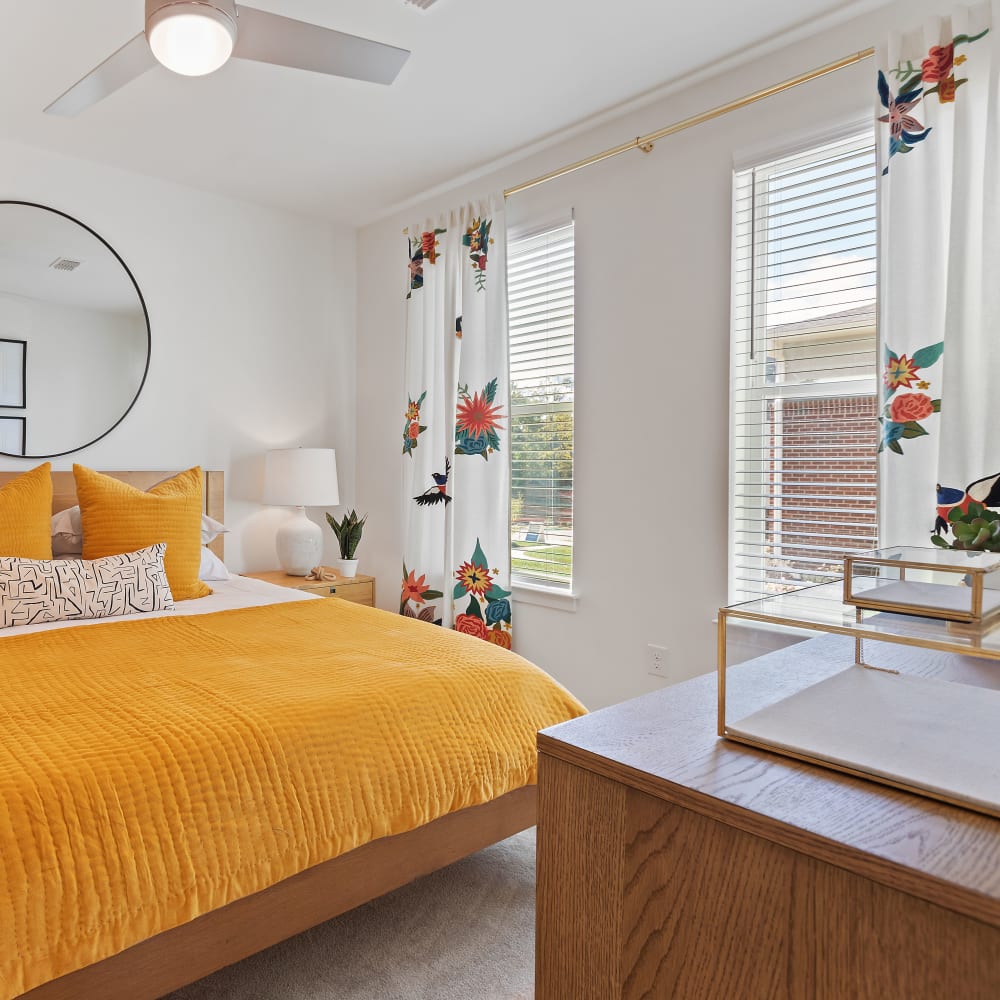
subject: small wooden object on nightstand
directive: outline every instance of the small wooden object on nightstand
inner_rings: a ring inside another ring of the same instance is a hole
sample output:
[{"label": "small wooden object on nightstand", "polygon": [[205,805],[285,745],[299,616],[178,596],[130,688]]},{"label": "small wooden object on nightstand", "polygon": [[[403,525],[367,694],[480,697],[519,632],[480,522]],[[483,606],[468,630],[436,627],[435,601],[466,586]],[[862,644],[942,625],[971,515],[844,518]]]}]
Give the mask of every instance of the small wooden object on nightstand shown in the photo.
[{"label": "small wooden object on nightstand", "polygon": [[372,607],[375,607],[375,577],[359,574],[354,577],[340,577],[332,581],[324,581],[308,580],[304,577],[289,575],[280,570],[264,572],[241,574],[247,577],[264,581],[276,585],[304,591],[321,596],[334,597]]}]

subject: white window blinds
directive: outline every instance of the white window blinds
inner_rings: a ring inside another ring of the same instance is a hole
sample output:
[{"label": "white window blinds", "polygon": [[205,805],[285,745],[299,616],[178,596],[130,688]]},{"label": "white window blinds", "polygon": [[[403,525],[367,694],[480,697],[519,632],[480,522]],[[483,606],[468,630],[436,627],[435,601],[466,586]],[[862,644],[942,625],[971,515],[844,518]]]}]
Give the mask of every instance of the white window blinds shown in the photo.
[{"label": "white window blinds", "polygon": [[512,569],[515,582],[570,588],[572,578],[573,510],[574,305],[574,227],[571,223],[510,241],[508,248],[508,281],[511,393],[512,527]]},{"label": "white window blinds", "polygon": [[867,134],[744,170],[735,174],[731,435],[730,598],[734,602],[828,581],[841,575],[843,553],[871,548],[877,544],[876,253],[876,168],[873,136]]}]

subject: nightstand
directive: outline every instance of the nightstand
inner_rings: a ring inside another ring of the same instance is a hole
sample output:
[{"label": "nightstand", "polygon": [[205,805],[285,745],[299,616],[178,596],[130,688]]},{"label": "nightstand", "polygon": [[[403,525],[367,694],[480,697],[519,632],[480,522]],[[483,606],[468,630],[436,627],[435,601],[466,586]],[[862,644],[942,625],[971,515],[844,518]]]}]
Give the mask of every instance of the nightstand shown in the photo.
[{"label": "nightstand", "polygon": [[256,573],[244,573],[243,576],[264,581],[276,585],[304,591],[322,596],[333,597],[372,607],[375,607],[375,577],[359,574],[352,578],[340,577],[334,581],[322,582],[289,575],[281,570]]}]

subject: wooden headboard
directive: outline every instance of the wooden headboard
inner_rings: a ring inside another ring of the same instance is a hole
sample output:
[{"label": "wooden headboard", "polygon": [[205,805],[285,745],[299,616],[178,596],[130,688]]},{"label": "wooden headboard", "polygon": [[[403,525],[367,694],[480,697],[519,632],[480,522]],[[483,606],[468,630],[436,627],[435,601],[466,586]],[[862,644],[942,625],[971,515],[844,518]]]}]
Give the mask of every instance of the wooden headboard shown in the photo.
[{"label": "wooden headboard", "polygon": [[[204,512],[215,520],[224,523],[224,475],[223,471],[205,470]],[[77,504],[75,481],[72,471],[52,471],[53,489],[53,514]],[[138,489],[147,490],[163,480],[175,474],[175,471],[111,471],[104,474],[120,480]],[[220,536],[207,546],[220,558],[224,557],[224,534]],[[4,485],[22,473],[0,471],[0,487]]]}]

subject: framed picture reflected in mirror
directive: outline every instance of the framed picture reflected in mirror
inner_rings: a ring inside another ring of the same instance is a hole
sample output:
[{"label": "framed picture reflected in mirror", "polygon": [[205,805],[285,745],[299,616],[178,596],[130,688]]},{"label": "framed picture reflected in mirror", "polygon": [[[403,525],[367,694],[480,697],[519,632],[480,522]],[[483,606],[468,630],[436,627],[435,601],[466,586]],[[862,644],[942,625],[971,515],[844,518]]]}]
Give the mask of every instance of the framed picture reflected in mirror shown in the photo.
[{"label": "framed picture reflected in mirror", "polygon": [[0,338],[0,407],[20,409],[26,408],[26,341]]},{"label": "framed picture reflected in mirror", "polygon": [[12,416],[0,414],[0,454],[12,456],[24,456],[26,444],[26,417]]}]

